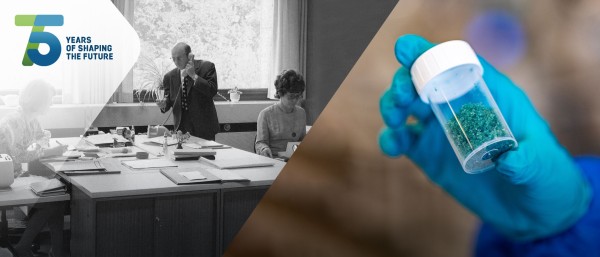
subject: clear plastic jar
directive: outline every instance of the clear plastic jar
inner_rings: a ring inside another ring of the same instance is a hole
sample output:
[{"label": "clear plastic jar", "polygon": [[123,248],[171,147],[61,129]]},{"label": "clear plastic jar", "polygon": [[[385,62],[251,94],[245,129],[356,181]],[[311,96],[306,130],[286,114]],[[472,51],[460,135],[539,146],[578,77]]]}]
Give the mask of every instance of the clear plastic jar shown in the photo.
[{"label": "clear plastic jar", "polygon": [[472,174],[483,172],[494,167],[494,160],[501,154],[517,146],[517,143],[482,77],[484,71],[473,49],[464,41],[455,40],[440,44],[423,53],[415,62],[411,68],[411,72],[414,84],[422,101],[429,104],[444,130],[449,141],[465,172]]}]

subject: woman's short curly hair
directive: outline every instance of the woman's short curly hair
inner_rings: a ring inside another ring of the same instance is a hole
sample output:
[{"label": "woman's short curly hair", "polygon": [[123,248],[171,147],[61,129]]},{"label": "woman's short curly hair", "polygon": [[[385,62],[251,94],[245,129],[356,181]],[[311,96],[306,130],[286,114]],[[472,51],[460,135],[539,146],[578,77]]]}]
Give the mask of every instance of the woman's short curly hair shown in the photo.
[{"label": "woman's short curly hair", "polygon": [[33,80],[21,89],[19,96],[19,104],[22,109],[27,112],[37,112],[41,111],[51,105],[52,101],[55,91],[54,87],[47,82],[43,80]]},{"label": "woman's short curly hair", "polygon": [[303,76],[294,70],[284,70],[281,74],[276,77],[274,84],[276,89],[276,93],[275,97],[278,98],[285,96],[288,93],[303,93],[305,89],[305,82]]}]

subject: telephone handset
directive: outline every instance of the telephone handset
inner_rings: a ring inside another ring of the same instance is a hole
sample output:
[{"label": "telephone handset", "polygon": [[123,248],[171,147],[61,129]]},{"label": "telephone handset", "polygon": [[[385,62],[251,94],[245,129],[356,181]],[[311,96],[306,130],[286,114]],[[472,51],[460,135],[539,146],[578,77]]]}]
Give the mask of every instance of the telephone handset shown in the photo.
[{"label": "telephone handset", "polygon": [[189,53],[188,56],[188,62],[186,66],[186,68],[190,66],[190,65],[192,66],[194,65],[193,61],[194,63],[194,55],[193,53]]}]

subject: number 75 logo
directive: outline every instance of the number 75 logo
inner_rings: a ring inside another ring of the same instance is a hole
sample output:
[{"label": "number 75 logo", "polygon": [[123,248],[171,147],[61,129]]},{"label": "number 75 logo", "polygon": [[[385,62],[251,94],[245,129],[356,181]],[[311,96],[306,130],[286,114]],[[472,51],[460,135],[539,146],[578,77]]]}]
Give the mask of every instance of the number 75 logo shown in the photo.
[{"label": "number 75 logo", "polygon": [[[62,15],[15,15],[15,26],[31,26],[32,30],[30,36],[24,55],[22,62],[22,66],[31,66],[34,64],[41,66],[48,66],[56,62],[60,56],[61,52],[61,45],[59,39],[54,34],[43,31],[46,26],[62,26],[64,23],[64,19]],[[50,51],[45,55],[41,54],[38,49],[39,45],[43,43],[48,44]]]}]

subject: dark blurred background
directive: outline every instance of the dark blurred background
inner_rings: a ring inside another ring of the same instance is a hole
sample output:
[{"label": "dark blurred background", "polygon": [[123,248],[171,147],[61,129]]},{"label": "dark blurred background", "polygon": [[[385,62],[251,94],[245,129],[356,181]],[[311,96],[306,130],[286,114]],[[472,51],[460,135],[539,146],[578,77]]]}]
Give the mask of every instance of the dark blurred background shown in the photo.
[{"label": "dark blurred background", "polygon": [[[600,101],[595,100],[599,96],[600,66],[600,2],[593,0],[522,1],[478,0],[400,0],[394,8],[395,1],[325,0],[309,2],[308,53],[318,56],[306,71],[311,84],[317,83],[323,89],[315,93],[320,100],[333,97],[323,112],[312,110],[311,115],[320,115],[307,137],[266,195],[229,249],[227,256],[470,256],[480,221],[430,181],[406,158],[391,159],[382,155],[377,144],[377,135],[383,125],[378,106],[380,94],[389,86],[393,74],[399,66],[393,55],[394,43],[398,36],[409,33],[419,34],[435,42],[461,39],[469,41],[477,52],[512,78],[515,83],[525,90],[538,110],[546,119],[560,142],[574,155],[591,154],[600,155]],[[361,29],[348,24],[371,24]],[[378,21],[383,21],[387,18],[377,33]],[[358,59],[357,52],[367,47]]]}]

